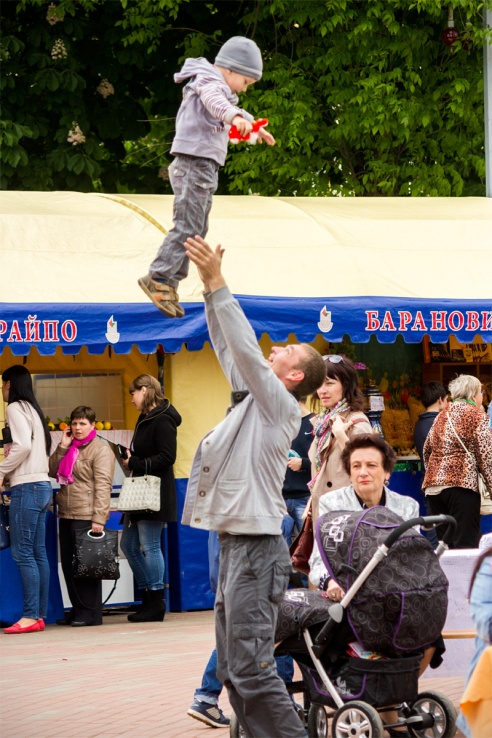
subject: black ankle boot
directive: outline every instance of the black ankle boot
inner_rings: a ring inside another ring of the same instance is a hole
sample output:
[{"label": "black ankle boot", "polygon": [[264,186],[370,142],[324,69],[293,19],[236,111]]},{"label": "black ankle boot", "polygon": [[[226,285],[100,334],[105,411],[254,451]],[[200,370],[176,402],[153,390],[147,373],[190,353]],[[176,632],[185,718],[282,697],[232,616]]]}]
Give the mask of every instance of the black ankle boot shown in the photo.
[{"label": "black ankle boot", "polygon": [[142,599],[141,603],[133,607],[133,613],[137,613],[141,611],[143,609],[145,609],[148,603],[148,591],[149,590],[145,589],[141,591],[141,595]]},{"label": "black ankle boot", "polygon": [[162,589],[158,590],[147,590],[147,604],[140,611],[128,616],[128,620],[131,622],[162,622],[164,619],[166,608],[163,596],[165,590]]}]

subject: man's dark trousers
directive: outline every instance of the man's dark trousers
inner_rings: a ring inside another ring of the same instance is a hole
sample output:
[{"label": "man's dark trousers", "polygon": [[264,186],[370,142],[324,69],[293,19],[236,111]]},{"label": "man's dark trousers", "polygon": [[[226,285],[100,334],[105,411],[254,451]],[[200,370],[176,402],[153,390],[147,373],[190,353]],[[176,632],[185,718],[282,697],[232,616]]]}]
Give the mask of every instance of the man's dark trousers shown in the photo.
[{"label": "man's dark trousers", "polygon": [[218,657],[217,675],[228,690],[231,705],[248,738],[305,738],[305,731],[282,681],[278,676],[274,656],[274,640],[279,604],[288,585],[291,564],[287,546],[282,536],[262,535],[240,535],[220,534],[221,547],[219,580],[215,609],[216,638]]}]

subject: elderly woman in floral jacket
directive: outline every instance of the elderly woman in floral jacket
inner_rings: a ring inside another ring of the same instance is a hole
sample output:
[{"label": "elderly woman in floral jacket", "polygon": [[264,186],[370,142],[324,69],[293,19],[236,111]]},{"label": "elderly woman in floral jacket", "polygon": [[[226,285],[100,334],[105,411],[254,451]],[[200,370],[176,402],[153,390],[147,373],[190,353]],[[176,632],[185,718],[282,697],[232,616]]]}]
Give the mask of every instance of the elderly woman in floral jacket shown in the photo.
[{"label": "elderly woman in floral jacket", "polygon": [[[454,517],[458,524],[450,544],[452,548],[477,548],[480,537],[480,496],[478,490],[478,471],[484,475],[489,491],[492,491],[492,434],[482,407],[482,390],[480,381],[475,376],[461,375],[449,383],[451,403],[435,420],[424,445],[424,462],[426,471],[422,487],[428,500],[432,514],[448,514]],[[443,535],[439,527],[436,534]]]}]

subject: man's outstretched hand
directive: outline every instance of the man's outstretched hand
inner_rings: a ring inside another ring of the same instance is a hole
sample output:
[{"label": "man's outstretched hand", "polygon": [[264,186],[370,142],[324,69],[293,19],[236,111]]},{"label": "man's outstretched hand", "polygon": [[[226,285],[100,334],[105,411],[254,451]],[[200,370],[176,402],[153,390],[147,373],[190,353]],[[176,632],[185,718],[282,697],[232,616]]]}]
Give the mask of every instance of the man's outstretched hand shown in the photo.
[{"label": "man's outstretched hand", "polygon": [[226,285],[225,280],[221,272],[221,264],[224,251],[220,244],[216,246],[215,251],[199,236],[195,236],[194,238],[190,237],[186,240],[185,245],[186,253],[189,258],[197,267],[201,279],[204,285],[205,291],[214,291]]}]

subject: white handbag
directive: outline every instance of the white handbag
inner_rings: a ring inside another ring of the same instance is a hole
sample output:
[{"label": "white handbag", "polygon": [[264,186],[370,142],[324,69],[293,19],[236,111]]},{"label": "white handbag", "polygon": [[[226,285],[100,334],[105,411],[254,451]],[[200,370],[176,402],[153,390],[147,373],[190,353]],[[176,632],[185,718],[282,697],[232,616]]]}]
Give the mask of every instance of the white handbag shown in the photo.
[{"label": "white handbag", "polygon": [[[488,515],[492,514],[492,501],[485,479],[480,471],[477,468],[478,486],[478,490],[480,497],[481,504],[480,509],[480,515]],[[466,453],[476,461],[475,458],[467,448],[458,434],[450,417],[448,418],[454,433],[464,449]]]},{"label": "white handbag", "polygon": [[151,468],[151,461],[145,458],[145,475],[140,477],[130,477],[125,479],[123,483],[117,503],[117,510],[123,512],[128,512],[148,510],[156,511],[160,511],[160,495],[161,479],[148,473]]}]

